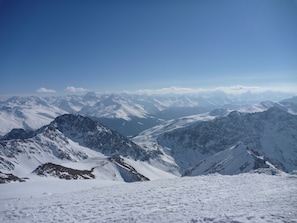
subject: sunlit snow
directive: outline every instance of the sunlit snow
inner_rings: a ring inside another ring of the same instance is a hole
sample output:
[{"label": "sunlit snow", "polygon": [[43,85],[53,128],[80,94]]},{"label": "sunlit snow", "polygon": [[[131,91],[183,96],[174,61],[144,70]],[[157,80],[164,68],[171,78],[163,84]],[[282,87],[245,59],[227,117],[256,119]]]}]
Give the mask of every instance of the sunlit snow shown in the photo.
[{"label": "sunlit snow", "polygon": [[241,174],[233,176],[212,175],[206,176],[180,178],[134,183],[125,183],[113,181],[87,180],[70,181],[51,179],[34,179],[25,183],[15,183],[0,185],[0,222],[133,222],[254,222],[297,222],[297,176],[285,174],[274,176],[262,174]]}]

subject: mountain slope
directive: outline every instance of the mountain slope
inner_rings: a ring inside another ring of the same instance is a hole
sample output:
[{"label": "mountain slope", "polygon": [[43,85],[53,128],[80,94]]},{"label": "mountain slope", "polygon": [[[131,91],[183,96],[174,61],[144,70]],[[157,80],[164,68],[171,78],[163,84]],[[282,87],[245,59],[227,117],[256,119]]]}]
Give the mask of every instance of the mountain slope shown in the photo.
[{"label": "mountain slope", "polygon": [[[145,160],[150,154],[137,145],[118,133],[94,121],[89,118],[78,115],[67,114],[57,117],[54,121],[34,132],[27,133],[23,130],[13,131],[13,134],[8,134],[12,138],[0,141],[0,171],[12,173],[18,176],[28,175],[39,166],[42,171],[47,175],[54,176],[62,171],[64,177],[65,169],[69,177],[73,172],[66,168],[71,168],[78,172],[82,172],[83,169],[94,170],[94,176],[104,179],[123,180],[128,182],[131,181],[149,179],[137,172],[136,168],[126,163],[121,157],[125,157],[129,161],[130,159]],[[80,163],[81,166],[77,167],[73,163]],[[45,164],[52,163],[51,166]],[[142,167],[140,163],[137,167]],[[18,138],[17,132],[20,134]]]},{"label": "mountain slope", "polygon": [[200,162],[193,168],[185,172],[184,176],[192,176],[210,174],[217,173],[225,175],[232,175],[249,172],[253,170],[256,170],[264,168],[274,173],[278,172],[277,168],[276,168],[267,160],[263,157],[259,156],[256,152],[249,148],[245,144],[240,143],[235,146],[217,153],[205,159]]},{"label": "mountain slope", "polygon": [[297,168],[297,116],[288,113],[277,107],[273,107],[263,112],[248,114],[236,112],[231,112],[228,116],[215,119],[211,121],[197,123],[185,128],[175,130],[159,135],[157,140],[159,145],[166,148],[172,156],[182,172],[191,168],[204,159],[233,146],[241,142],[243,143],[271,161],[276,167],[288,172],[290,172]]},{"label": "mountain slope", "polygon": [[4,140],[0,141],[0,169],[11,172],[17,175],[25,175],[30,173],[39,165],[48,162],[60,163],[64,161],[76,162],[89,157],[96,155],[95,152],[85,147],[81,146],[77,143],[71,140],[67,139],[63,133],[56,129],[47,126],[39,130],[33,138]]},{"label": "mountain slope", "polygon": [[48,126],[58,130],[64,134],[68,138],[82,146],[87,147],[96,151],[100,152],[106,156],[119,155],[136,159],[145,159],[146,154],[147,153],[134,143],[115,131],[89,118],[78,115],[67,114],[58,117]]}]

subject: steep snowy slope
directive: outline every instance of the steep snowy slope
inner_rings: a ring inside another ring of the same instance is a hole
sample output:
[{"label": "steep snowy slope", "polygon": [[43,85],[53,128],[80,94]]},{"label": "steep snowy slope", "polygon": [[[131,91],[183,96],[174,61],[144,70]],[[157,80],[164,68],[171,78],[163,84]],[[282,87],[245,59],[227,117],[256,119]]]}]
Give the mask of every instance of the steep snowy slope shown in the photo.
[{"label": "steep snowy slope", "polygon": [[242,142],[249,147],[272,162],[276,167],[288,172],[292,171],[297,168],[297,116],[288,113],[277,107],[274,107],[264,112],[254,113],[250,114],[235,112],[231,112],[228,116],[219,118],[212,121],[200,122],[185,128],[175,130],[170,132],[166,132],[158,137],[158,143],[160,147],[167,148],[168,152],[173,158],[182,171],[189,169],[196,165],[200,161],[217,153],[226,149],[230,148],[240,142]]},{"label": "steep snowy slope", "polygon": [[[169,149],[158,144],[158,137],[166,132],[172,131],[176,129],[184,128],[194,123],[204,121],[212,120],[218,117],[226,115],[229,112],[225,110],[214,110],[214,111],[197,115],[189,116],[171,120],[165,121],[161,124],[146,130],[142,132],[137,136],[132,138],[132,140],[143,148],[148,151],[158,151],[160,154],[154,157],[151,157],[150,162],[153,165],[168,172],[172,173],[178,176],[181,175],[179,170],[180,168],[176,162]],[[192,166],[196,164],[197,160],[196,156],[189,156],[184,158],[186,162],[191,162],[193,160]]]},{"label": "steep snowy slope", "polygon": [[200,162],[193,168],[187,171],[186,171],[184,175],[189,176],[195,176],[197,175],[218,173],[226,175],[232,175],[249,172],[253,170],[262,171],[258,169],[266,169],[265,172],[269,172],[275,174],[280,171],[276,168],[267,160],[263,156],[259,156],[258,153],[249,148],[245,144],[240,143],[235,146],[217,153],[205,159]]},{"label": "steep snowy slope", "polygon": [[20,139],[16,139],[6,140],[0,141],[0,170],[13,173],[19,176],[26,175],[30,173],[39,165],[48,162],[60,163],[64,161],[70,161],[72,162],[81,160],[93,156],[98,155],[93,151],[85,147],[81,146],[77,143],[73,141],[68,139],[63,133],[56,129],[50,126],[46,126],[32,138]]}]

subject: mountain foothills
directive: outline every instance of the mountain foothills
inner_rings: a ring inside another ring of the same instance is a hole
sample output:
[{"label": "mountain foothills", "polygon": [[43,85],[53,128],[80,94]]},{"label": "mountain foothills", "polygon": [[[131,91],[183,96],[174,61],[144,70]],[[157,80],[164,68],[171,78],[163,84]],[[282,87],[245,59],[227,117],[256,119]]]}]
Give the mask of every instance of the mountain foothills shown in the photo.
[{"label": "mountain foothills", "polygon": [[276,174],[280,172],[294,172],[297,168],[297,97],[274,102],[268,101],[261,102],[245,96],[237,97],[224,94],[208,95],[123,95],[109,94],[99,95],[91,93],[81,96],[51,97],[44,98],[36,97],[15,97],[2,101],[0,109],[1,127],[0,154],[0,183],[16,181],[26,181],[33,177],[56,177],[62,179],[104,179],[129,182],[219,173],[229,175],[250,172]]}]

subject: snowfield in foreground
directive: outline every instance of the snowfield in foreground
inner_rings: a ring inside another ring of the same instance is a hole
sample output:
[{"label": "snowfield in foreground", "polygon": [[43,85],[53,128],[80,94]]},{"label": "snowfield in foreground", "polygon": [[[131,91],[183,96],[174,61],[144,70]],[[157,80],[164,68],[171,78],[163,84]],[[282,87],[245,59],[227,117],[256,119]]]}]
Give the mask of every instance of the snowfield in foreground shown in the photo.
[{"label": "snowfield in foreground", "polygon": [[263,174],[251,173],[231,176],[216,175],[189,177],[133,183],[93,180],[81,180],[73,181],[59,180],[51,178],[33,179],[25,183],[15,183],[0,185],[0,222],[133,222],[297,222],[297,176],[285,174],[274,176]]}]

